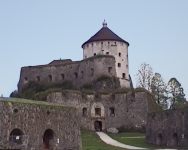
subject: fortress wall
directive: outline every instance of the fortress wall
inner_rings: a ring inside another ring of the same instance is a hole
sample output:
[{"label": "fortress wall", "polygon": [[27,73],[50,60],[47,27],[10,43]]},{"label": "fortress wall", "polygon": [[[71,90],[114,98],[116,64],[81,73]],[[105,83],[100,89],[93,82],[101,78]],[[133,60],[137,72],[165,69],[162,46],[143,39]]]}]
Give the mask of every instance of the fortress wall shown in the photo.
[{"label": "fortress wall", "polygon": [[[47,100],[47,101],[64,105],[73,106],[77,108],[78,109],[78,113],[81,117],[81,128],[83,129],[90,130],[94,130],[94,122],[97,121],[102,121],[103,123],[103,129],[108,129],[106,128],[114,127],[118,128],[123,126],[124,128],[128,129],[132,129],[139,130],[146,127],[147,114],[149,110],[148,107],[147,94],[144,92],[140,92],[135,94],[135,98],[130,94],[132,93],[125,94],[127,93],[121,94],[115,94],[115,96],[113,96],[113,94],[104,95],[100,94],[98,99],[96,99],[94,95],[87,95],[65,92],[58,92],[56,93],[52,93],[48,95]],[[102,109],[104,109],[104,116],[99,117],[95,116],[93,116],[93,108],[95,104]],[[83,116],[83,108],[87,108],[87,115]],[[110,108],[114,108],[114,116],[111,112]]]},{"label": "fortress wall", "polygon": [[[77,149],[81,150],[80,119],[77,113],[77,109],[68,107],[56,106],[49,106],[43,105],[22,103],[16,102],[6,102],[6,100],[0,102],[2,106],[1,119],[0,117],[1,130],[0,141],[5,147],[5,145],[10,148],[10,144],[9,139],[11,133],[14,129],[18,129],[22,131],[24,136],[22,138],[23,144],[21,149],[25,149],[27,150],[33,148],[38,149],[43,149],[43,140],[44,134],[47,129],[50,129],[54,131],[53,138],[52,142],[55,148],[59,149],[63,149],[67,148]],[[11,148],[17,148],[13,146],[13,144]],[[57,142],[59,138],[59,143]],[[17,137],[12,137],[15,138]]]},{"label": "fortress wall", "polygon": [[147,122],[146,138],[146,142],[151,143],[157,145],[163,145],[173,147],[184,147],[188,148],[188,119],[187,121],[188,115],[188,108],[184,108],[186,109],[173,110],[169,110],[158,112],[149,113],[148,115]]},{"label": "fortress wall", "polygon": [[[76,87],[79,88],[83,85],[87,83],[91,83],[94,79],[96,79],[101,75],[116,76],[115,65],[115,60],[113,56],[97,56],[95,57],[80,61],[62,65],[49,65],[35,66],[23,67],[21,68],[20,79],[18,85],[18,89],[21,90],[24,85],[25,84],[29,81],[37,81],[39,77],[40,79],[41,80],[37,82],[41,82],[46,81],[51,82],[62,82],[66,80],[71,80]],[[51,81],[50,80],[49,75],[51,75]]]}]

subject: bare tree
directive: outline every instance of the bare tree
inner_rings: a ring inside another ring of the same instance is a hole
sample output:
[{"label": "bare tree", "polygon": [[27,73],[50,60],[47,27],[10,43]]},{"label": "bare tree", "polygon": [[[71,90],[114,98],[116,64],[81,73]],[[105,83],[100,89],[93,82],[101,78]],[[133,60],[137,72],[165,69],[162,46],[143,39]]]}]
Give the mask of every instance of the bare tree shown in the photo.
[{"label": "bare tree", "polygon": [[168,107],[167,103],[168,97],[167,85],[161,75],[162,74],[156,73],[155,73],[154,77],[152,79],[151,86],[151,90],[155,97],[156,101],[156,103],[162,106],[164,108],[162,109],[167,109]]},{"label": "bare tree", "polygon": [[136,77],[136,87],[142,87],[150,91],[151,91],[151,83],[153,76],[153,70],[150,65],[144,62],[145,63],[142,63],[139,69],[137,74],[135,75]]}]

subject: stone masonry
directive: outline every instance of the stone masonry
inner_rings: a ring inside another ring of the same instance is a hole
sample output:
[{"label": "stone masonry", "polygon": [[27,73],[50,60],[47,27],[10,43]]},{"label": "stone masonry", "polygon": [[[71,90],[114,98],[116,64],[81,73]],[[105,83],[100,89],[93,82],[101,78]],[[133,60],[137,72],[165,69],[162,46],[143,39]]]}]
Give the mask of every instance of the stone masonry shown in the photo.
[{"label": "stone masonry", "polygon": [[28,150],[33,149],[31,150],[48,149],[58,149],[65,150],[63,149],[76,150],[82,150],[81,142],[80,123],[80,119],[77,113],[77,109],[72,107],[68,107],[62,106],[55,104],[50,104],[45,102],[41,102],[19,99],[11,100],[13,99],[2,99],[1,97],[0,102],[1,109],[0,118],[0,125],[1,129],[0,140],[1,148],[19,148],[24,150]]}]

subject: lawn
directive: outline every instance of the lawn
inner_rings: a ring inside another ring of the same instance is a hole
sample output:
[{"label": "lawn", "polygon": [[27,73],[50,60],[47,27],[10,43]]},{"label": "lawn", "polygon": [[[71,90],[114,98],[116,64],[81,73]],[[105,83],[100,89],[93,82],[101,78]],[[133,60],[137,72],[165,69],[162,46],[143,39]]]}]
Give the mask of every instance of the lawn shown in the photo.
[{"label": "lawn", "polygon": [[89,131],[81,131],[82,141],[82,146],[83,150],[125,150],[127,149],[117,147],[111,146],[103,142],[100,138],[95,132]]},{"label": "lawn", "polygon": [[128,132],[124,132],[124,133],[113,134],[111,133],[107,133],[109,136],[115,140],[116,140],[127,145],[129,145],[139,147],[153,149],[157,148],[152,145],[146,143],[145,140],[145,134],[141,133]]}]

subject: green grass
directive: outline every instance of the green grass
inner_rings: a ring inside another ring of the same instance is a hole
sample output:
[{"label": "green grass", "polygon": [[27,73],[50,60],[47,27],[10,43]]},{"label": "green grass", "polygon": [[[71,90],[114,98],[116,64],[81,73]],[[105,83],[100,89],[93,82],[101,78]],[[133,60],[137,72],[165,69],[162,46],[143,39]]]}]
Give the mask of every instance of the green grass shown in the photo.
[{"label": "green grass", "polygon": [[[116,140],[124,144],[133,146],[138,147],[153,149],[157,148],[156,147],[152,145],[146,143],[145,140],[145,134],[143,133],[126,132],[121,132],[123,133],[114,134],[110,133],[107,133],[109,136],[115,140]],[[134,138],[134,137],[138,137],[139,138]]]},{"label": "green grass", "polygon": [[85,150],[124,150],[126,149],[122,148],[111,146],[103,142],[100,138],[95,132],[89,131],[81,131],[82,141],[82,149]]},{"label": "green grass", "polygon": [[10,102],[11,103],[16,103],[25,104],[29,105],[27,104],[36,105],[44,106],[55,107],[70,108],[75,108],[73,107],[72,107],[60,105],[53,103],[46,102],[33,100],[24,99],[18,98],[0,98],[0,101],[6,103]]}]

